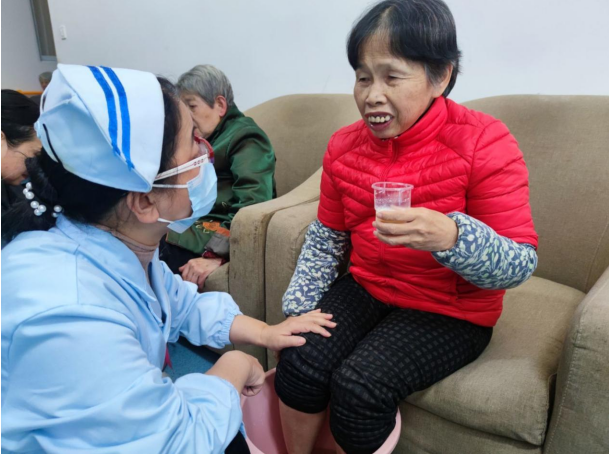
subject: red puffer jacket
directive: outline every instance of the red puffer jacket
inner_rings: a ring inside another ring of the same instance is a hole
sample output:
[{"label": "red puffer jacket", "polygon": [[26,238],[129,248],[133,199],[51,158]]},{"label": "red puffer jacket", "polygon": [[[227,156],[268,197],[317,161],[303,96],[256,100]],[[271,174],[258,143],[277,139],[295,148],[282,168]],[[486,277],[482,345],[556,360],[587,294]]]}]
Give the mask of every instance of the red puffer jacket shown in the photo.
[{"label": "red puffer jacket", "polygon": [[484,290],[470,284],[452,271],[439,264],[429,252],[389,246],[376,239],[371,225],[375,218],[372,184],[381,181],[402,182],[414,185],[411,206],[428,208],[447,214],[458,210],[484,222],[501,235],[537,247],[537,235],[534,229],[529,202],[528,172],[517,142],[503,123],[487,115],[473,111],[442,97],[436,100],[426,114],[410,129],[395,139],[384,140],[376,139],[362,120],[340,130],[331,139],[324,159],[318,219],[332,229],[351,232],[352,249],[350,270],[356,280],[374,297],[388,304],[443,314],[484,326],[494,326],[501,313],[504,291]]}]

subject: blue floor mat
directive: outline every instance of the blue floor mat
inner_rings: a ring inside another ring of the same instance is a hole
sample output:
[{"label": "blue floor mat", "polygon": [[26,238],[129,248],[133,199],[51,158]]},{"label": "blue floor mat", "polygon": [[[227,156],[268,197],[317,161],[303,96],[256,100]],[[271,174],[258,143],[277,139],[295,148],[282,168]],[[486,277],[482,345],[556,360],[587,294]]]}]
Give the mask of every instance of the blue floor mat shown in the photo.
[{"label": "blue floor mat", "polygon": [[180,338],[179,342],[167,344],[171,361],[173,367],[166,367],[164,371],[173,381],[182,376],[191,373],[204,373],[210,369],[220,356],[206,347],[200,347],[194,346],[184,339]]}]

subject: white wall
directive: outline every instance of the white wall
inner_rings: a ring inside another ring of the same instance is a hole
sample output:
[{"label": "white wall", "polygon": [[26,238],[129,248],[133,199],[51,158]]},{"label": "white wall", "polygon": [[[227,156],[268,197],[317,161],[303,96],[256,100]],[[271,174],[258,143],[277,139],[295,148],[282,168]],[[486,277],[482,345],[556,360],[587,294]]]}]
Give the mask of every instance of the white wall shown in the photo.
[{"label": "white wall", "polygon": [[2,0],[1,9],[1,35],[2,39],[1,48],[1,87],[29,91],[37,91],[41,90],[38,78],[39,74],[48,71],[53,71],[56,67],[56,62],[42,61],[41,62],[35,33],[32,13],[29,0]]},{"label": "white wall", "polygon": [[[59,62],[127,67],[152,71],[175,79],[183,72],[200,63],[211,63],[225,71],[234,86],[237,103],[243,110],[277,96],[292,93],[351,93],[353,74],[345,55],[346,38],[352,24],[370,2],[366,0],[318,0],[296,1],[264,0],[173,0],[49,0]],[[458,101],[509,93],[574,94],[609,94],[609,27],[605,24],[609,14],[609,0],[446,0],[456,18],[460,46],[463,52],[463,71],[451,96]],[[68,39],[62,41],[57,30],[60,25],[66,25]]]}]

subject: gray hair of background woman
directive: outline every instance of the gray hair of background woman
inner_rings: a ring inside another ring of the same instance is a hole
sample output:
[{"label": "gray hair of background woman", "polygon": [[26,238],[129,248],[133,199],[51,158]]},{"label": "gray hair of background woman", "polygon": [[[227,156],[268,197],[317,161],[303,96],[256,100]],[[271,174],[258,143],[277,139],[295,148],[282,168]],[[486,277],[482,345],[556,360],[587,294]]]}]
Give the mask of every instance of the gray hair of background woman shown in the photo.
[{"label": "gray hair of background woman", "polygon": [[48,85],[50,82],[52,78],[52,72],[44,72],[39,75],[39,80],[40,84],[44,84]]},{"label": "gray hair of background woman", "polygon": [[187,92],[199,95],[209,107],[213,107],[217,96],[223,96],[226,100],[229,108],[234,105],[234,99],[233,90],[230,82],[224,73],[212,65],[207,64],[205,65],[197,65],[189,71],[181,75],[177,84],[178,89],[182,92]]}]

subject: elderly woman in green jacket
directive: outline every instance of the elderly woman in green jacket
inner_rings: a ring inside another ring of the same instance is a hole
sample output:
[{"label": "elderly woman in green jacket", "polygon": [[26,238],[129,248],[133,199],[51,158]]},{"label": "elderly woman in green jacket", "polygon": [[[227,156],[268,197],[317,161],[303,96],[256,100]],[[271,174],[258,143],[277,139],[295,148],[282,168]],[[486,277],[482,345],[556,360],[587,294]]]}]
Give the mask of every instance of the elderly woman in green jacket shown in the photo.
[{"label": "elderly woman in green jacket", "polygon": [[230,224],[240,208],[269,200],[276,196],[274,176],[276,158],[268,137],[251,118],[244,116],[236,106],[231,85],[225,73],[210,65],[198,65],[180,77],[178,83],[182,99],[190,109],[199,135],[209,141],[214,150],[214,166],[218,179],[218,194],[216,202],[211,212],[182,234],[170,232],[161,248],[161,259],[165,260],[174,273],[180,273],[185,280],[198,284],[201,291],[207,276],[229,259]]}]

